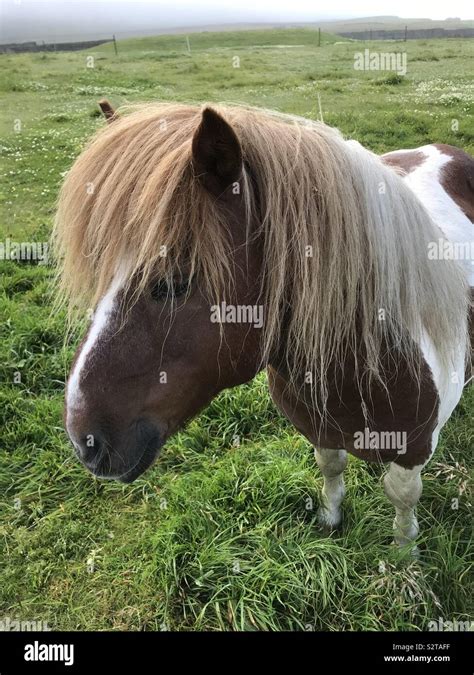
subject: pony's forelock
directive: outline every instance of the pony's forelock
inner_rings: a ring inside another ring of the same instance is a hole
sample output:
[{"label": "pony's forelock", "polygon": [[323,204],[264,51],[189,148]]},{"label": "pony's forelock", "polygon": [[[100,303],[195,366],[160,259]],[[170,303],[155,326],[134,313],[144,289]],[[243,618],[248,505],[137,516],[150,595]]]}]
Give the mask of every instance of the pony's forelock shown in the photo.
[{"label": "pony's forelock", "polygon": [[153,278],[169,280],[185,268],[205,281],[209,291],[223,287],[226,275],[227,245],[226,222],[213,200],[200,186],[193,175],[191,160],[191,138],[201,118],[197,108],[174,105],[145,106],[131,114],[118,118],[95,136],[68,172],[60,194],[53,236],[60,268],[60,296],[72,307],[95,306],[112,282],[118,264],[126,258],[129,271],[127,283],[134,281],[134,293],[138,295]]}]

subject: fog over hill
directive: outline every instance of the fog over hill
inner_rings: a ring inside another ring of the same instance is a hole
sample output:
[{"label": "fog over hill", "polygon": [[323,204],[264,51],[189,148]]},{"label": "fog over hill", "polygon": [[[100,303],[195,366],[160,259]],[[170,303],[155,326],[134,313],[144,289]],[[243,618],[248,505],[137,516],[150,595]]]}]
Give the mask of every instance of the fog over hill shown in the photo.
[{"label": "fog over hill", "polygon": [[[370,0],[357,2],[357,11],[349,0],[339,0],[330,11],[316,9],[313,2],[306,0],[242,0],[238,2],[177,0],[173,2],[156,0],[69,0],[1,0],[0,43],[35,41],[42,42],[68,42],[108,38],[115,33],[118,39],[174,32],[188,32],[207,30],[232,30],[249,28],[320,26],[326,31],[361,30],[368,28],[393,28],[399,24],[421,28],[440,27],[468,27],[462,19],[468,19],[467,2],[454,1],[440,11],[432,10],[432,3],[427,0],[385,0],[384,9],[404,10],[404,17],[432,15],[432,19],[400,18],[396,16],[374,16],[369,12],[380,4]],[[433,16],[441,11],[460,18],[445,21],[446,16]]]}]

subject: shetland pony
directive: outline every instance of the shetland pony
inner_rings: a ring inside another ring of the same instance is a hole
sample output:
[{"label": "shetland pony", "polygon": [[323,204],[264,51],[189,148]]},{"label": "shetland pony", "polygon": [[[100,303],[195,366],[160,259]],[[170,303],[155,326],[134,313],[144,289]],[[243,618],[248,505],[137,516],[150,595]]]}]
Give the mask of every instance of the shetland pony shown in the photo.
[{"label": "shetland pony", "polygon": [[419,530],[414,509],[423,489],[420,474],[436,448],[440,431],[461,397],[471,358],[468,343],[469,287],[474,285],[472,261],[474,198],[474,160],[459,149],[438,144],[379,157],[322,123],[246,107],[163,104],[142,106],[121,117],[105,102],[101,103],[109,124],[95,136],[70,169],[60,193],[54,235],[59,267],[60,296],[73,308],[94,307],[93,320],[76,354],[67,386],[64,423],[80,459],[96,476],[131,482],[150,466],[167,439],[223,390],[248,381],[266,367],[271,395],[278,408],[315,447],[315,456],[324,478],[320,522],[332,528],[340,524],[347,451],[366,461],[389,463],[383,486],[395,509],[395,541],[401,546],[414,540]]}]

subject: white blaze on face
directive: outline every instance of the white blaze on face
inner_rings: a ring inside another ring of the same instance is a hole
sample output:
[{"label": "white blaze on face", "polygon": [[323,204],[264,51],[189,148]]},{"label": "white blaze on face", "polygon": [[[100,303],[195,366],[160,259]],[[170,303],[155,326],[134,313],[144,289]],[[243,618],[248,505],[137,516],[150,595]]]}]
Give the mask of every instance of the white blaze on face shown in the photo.
[{"label": "white blaze on face", "polygon": [[116,274],[110,287],[99,303],[97,307],[85,341],[78,356],[67,383],[66,404],[67,415],[66,426],[69,427],[68,422],[70,414],[75,410],[79,410],[84,399],[84,395],[81,389],[80,382],[83,369],[88,357],[92,353],[100,338],[106,330],[110,320],[115,316],[116,308],[116,300],[118,295],[124,284],[126,277],[125,269],[121,267]]}]

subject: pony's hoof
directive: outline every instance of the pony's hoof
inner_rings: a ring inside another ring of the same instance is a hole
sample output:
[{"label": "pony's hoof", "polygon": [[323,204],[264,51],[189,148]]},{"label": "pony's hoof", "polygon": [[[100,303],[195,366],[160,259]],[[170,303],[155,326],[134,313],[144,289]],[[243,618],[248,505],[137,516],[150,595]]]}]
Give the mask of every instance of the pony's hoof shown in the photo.
[{"label": "pony's hoof", "polygon": [[341,513],[339,509],[335,509],[331,510],[325,507],[321,506],[318,510],[317,517],[319,525],[325,530],[330,531],[337,529],[340,525],[342,521]]}]

